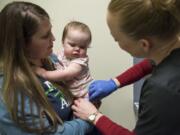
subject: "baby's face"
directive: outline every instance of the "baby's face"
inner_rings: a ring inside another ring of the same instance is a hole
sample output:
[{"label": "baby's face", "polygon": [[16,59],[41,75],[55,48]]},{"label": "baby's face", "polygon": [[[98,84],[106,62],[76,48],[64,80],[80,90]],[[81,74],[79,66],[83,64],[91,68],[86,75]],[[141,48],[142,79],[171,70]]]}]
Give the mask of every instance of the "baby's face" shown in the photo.
[{"label": "baby's face", "polygon": [[87,49],[89,46],[89,35],[86,33],[80,30],[71,28],[70,30],[69,28],[67,35],[64,40],[63,44],[65,56],[70,59],[77,58],[86,57],[87,55]]}]

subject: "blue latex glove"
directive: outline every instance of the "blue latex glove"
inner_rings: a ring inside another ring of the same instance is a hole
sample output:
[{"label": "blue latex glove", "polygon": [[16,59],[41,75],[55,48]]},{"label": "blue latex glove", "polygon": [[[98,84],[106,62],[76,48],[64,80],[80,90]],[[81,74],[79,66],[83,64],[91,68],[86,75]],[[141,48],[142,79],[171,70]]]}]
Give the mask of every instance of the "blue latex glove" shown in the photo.
[{"label": "blue latex glove", "polygon": [[90,101],[95,101],[100,100],[105,97],[112,93],[113,92],[118,88],[115,82],[111,79],[109,80],[97,80],[92,82],[89,87],[89,97]]}]

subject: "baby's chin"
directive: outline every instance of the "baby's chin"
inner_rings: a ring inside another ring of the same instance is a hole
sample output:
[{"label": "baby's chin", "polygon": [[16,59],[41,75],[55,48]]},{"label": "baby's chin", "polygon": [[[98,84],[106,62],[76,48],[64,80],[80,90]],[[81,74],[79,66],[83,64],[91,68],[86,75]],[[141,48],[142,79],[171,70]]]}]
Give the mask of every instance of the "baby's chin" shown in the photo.
[{"label": "baby's chin", "polygon": [[83,58],[87,56],[83,55],[75,54],[71,57],[74,58]]},{"label": "baby's chin", "polygon": [[86,55],[72,54],[74,55],[72,55],[66,58],[71,59],[84,58],[88,56]]},{"label": "baby's chin", "polygon": [[77,55],[72,55],[74,56],[66,57],[68,59],[72,59],[70,60],[74,59],[81,58],[81,57]]}]

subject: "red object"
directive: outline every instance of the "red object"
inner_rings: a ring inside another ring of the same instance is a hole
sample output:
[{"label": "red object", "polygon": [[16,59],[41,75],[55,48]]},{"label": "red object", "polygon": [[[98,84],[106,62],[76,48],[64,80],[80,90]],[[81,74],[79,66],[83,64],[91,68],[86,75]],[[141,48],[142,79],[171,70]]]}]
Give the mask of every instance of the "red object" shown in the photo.
[{"label": "red object", "polygon": [[[139,80],[140,79],[147,75],[151,73],[153,69],[153,65],[150,60],[146,59],[144,59],[144,60],[137,64],[136,64],[132,67],[120,75],[115,78],[120,82],[120,87],[122,87],[132,83]],[[134,135],[136,134],[132,131],[129,131],[129,130],[119,125],[112,121],[107,117],[105,116],[103,116],[97,121],[96,126],[103,135]]]},{"label": "red object", "polygon": [[152,72],[153,68],[153,66],[151,62],[149,61],[151,60],[145,59],[139,63],[134,65],[134,66],[127,70],[125,72],[115,78],[120,82],[120,87],[122,87],[135,82],[136,81],[137,81],[142,78],[148,74],[150,74]]},{"label": "red object", "polygon": [[96,126],[100,132],[104,135],[134,135],[136,134],[132,131],[129,131],[129,130],[115,123],[105,116],[103,116],[100,118],[99,119],[96,124]]}]

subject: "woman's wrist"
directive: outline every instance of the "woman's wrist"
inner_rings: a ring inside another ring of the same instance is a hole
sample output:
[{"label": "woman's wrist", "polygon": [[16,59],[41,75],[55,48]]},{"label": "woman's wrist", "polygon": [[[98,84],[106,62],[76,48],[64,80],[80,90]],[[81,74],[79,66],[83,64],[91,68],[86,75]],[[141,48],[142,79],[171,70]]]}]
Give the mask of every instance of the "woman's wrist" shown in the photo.
[{"label": "woman's wrist", "polygon": [[103,115],[103,114],[99,112],[98,111],[95,119],[93,122],[93,123],[95,126],[97,122]]},{"label": "woman's wrist", "polygon": [[118,88],[120,87],[120,83],[117,78],[115,78],[111,79],[114,81]]}]

